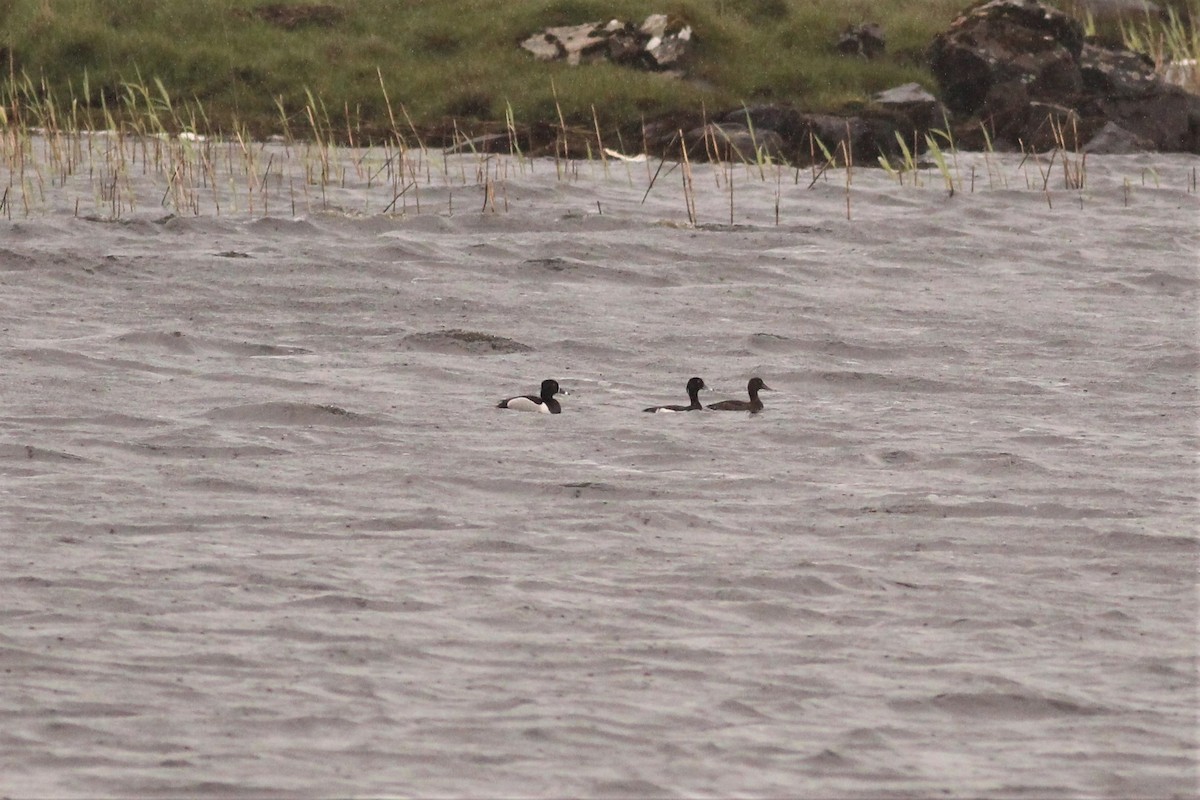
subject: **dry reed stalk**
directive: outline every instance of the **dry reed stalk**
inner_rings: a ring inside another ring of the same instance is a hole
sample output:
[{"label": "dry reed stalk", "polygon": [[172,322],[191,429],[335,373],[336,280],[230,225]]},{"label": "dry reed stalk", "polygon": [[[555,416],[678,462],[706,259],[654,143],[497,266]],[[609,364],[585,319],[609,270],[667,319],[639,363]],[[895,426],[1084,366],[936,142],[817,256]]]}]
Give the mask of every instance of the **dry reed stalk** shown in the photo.
[{"label": "dry reed stalk", "polygon": [[847,220],[851,221],[851,192],[853,165],[853,158],[851,140],[851,134],[849,122],[847,120],[846,127],[846,138],[842,143],[846,169],[845,196],[846,194],[846,212]]},{"label": "dry reed stalk", "polygon": [[598,150],[602,162],[605,178],[609,179],[609,169],[607,157],[602,140],[597,113],[594,104],[591,107]]},{"label": "dry reed stalk", "polygon": [[[644,204],[650,192],[655,185],[665,163],[665,159],[659,159],[659,165],[649,180],[647,188],[640,203],[640,204]],[[674,168],[673,166],[672,169],[668,171],[668,175]]]},{"label": "dry reed stalk", "polygon": [[775,224],[777,227],[780,223],[780,211],[782,188],[782,183],[783,165],[776,165],[776,184],[774,198],[774,208]]},{"label": "dry reed stalk", "polygon": [[1045,170],[1042,169],[1040,158],[1036,151],[1033,151],[1034,160],[1038,170],[1042,178],[1042,189],[1049,209],[1053,209],[1051,193],[1048,188],[1048,183],[1053,167],[1054,161],[1058,154],[1058,149],[1052,152],[1050,161]]},{"label": "dry reed stalk", "polygon": [[[642,144],[642,153],[647,155],[646,161],[645,161],[648,179],[652,185],[653,181],[651,177],[650,167],[649,150],[646,135],[645,119],[642,115],[641,122]],[[660,162],[660,170],[661,168],[661,160]]]},{"label": "dry reed stalk", "polygon": [[[417,171],[419,164],[414,164],[410,161],[408,165],[410,171],[411,183],[413,190],[415,206],[417,215],[420,215],[421,211],[420,186]],[[425,153],[424,148],[421,153]]]},{"label": "dry reed stalk", "polygon": [[[556,155],[556,170],[559,166],[557,152],[560,144],[562,148],[562,156],[564,161],[569,165],[570,159],[568,142],[564,116],[560,105],[555,82],[552,77],[551,82],[552,94],[559,123],[559,129],[558,140],[555,147]],[[558,176],[561,181],[563,172],[562,171],[558,171]]]},{"label": "dry reed stalk", "polygon": [[731,160],[728,165],[729,172],[727,178],[728,183],[729,205],[729,222],[730,226],[734,226],[734,166]]},{"label": "dry reed stalk", "polygon": [[683,165],[681,172],[685,202],[689,223],[695,227],[697,219],[691,169],[688,157],[686,144],[683,140],[683,134],[681,129],[678,133],[679,138]]},{"label": "dry reed stalk", "polygon": [[[501,195],[505,212],[509,213],[509,207],[507,195],[507,180],[499,177],[500,165],[498,161],[495,169],[498,182],[500,187]],[[505,165],[505,170],[507,173],[507,165]]]}]

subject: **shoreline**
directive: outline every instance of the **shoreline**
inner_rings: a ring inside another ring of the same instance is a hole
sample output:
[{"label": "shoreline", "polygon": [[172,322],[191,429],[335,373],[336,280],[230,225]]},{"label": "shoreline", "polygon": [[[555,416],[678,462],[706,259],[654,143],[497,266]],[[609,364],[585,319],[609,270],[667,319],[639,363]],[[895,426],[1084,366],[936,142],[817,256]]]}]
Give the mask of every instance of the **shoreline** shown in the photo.
[{"label": "shoreline", "polygon": [[[842,192],[850,219],[855,207],[889,185],[907,193],[944,195],[948,201],[1000,190],[1023,194],[1052,212],[1058,203],[1086,204],[1117,199],[1124,205],[1137,204],[1139,194],[1151,188],[1171,188],[1196,197],[1200,157],[1153,153],[1107,156],[1059,150],[1027,154],[949,150],[934,158],[846,165],[839,160],[793,165],[770,160],[694,161],[603,150],[589,159],[375,147],[346,148],[312,143],[160,136],[135,137],[111,131],[79,136],[32,136],[0,163],[0,176],[9,185],[0,200],[0,218],[13,220],[47,213],[106,219],[215,216],[300,216],[340,209],[347,214],[398,216],[475,213],[505,215],[526,203],[522,187],[548,173],[564,188],[597,190],[597,198],[584,213],[631,212],[650,195],[676,196],[684,224],[735,223],[740,206],[765,200],[773,207],[772,218],[758,222],[779,225],[795,221],[788,209],[816,189]],[[721,218],[693,211],[700,181],[714,182],[730,194]],[[603,198],[610,189],[623,185],[627,192],[617,206]],[[1096,178],[1123,164],[1130,170],[1117,181]]]}]

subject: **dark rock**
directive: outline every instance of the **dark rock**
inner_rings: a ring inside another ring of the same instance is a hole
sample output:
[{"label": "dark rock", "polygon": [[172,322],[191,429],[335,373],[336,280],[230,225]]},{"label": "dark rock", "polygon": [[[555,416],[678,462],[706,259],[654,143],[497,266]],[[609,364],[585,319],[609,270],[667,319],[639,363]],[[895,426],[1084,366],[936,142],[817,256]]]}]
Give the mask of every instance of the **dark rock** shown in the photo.
[{"label": "dark rock", "polygon": [[807,121],[808,116],[793,106],[782,104],[761,104],[730,111],[719,117],[723,122],[742,125],[759,130],[771,130],[776,132],[787,142],[797,141],[807,135],[809,127]]},{"label": "dark rock", "polygon": [[730,111],[722,117],[724,124],[744,125],[753,129],[756,136],[761,137],[766,130],[779,134],[780,151],[790,163],[804,163],[826,160],[821,145],[838,163],[844,162],[848,150],[850,157],[863,163],[873,163],[879,154],[892,155],[898,153],[897,130],[908,142],[912,133],[902,128],[904,124],[886,113],[865,111],[853,116],[803,113],[793,107],[784,105],[761,105]]},{"label": "dark rock", "polygon": [[867,23],[849,27],[840,37],[836,47],[838,52],[844,55],[857,56],[870,59],[883,55],[886,48],[886,42],[882,28],[877,23]]},{"label": "dark rock", "polygon": [[1066,147],[1074,150],[1097,135],[1110,122],[1132,135],[1140,144],[1156,150],[1200,153],[1200,97],[1165,82],[1146,56],[1083,42],[1080,23],[1035,0],[991,0],[964,13],[945,33],[938,35],[930,49],[931,66],[942,88],[945,103],[957,115],[956,138],[965,143],[977,142],[980,129],[991,131],[991,142],[997,149]]},{"label": "dark rock", "polygon": [[779,133],[769,128],[752,128],[736,123],[712,123],[689,131],[685,136],[689,153],[704,153],[710,160],[756,162],[764,157],[776,161],[784,160],[783,140]]},{"label": "dark rock", "polygon": [[1158,92],[1141,97],[1102,99],[1097,102],[1102,119],[1114,122],[1150,143],[1153,150],[1169,152],[1185,152],[1200,154],[1200,97],[1177,87],[1164,84]]},{"label": "dark rock", "polygon": [[957,114],[972,115],[981,110],[993,86],[1015,82],[1024,86],[1030,98],[1055,102],[1071,102],[1083,86],[1077,62],[1084,41],[1082,26],[1075,20],[1034,0],[991,0],[957,18],[946,32],[936,36],[930,50],[931,67],[942,88],[944,103]]},{"label": "dark rock", "polygon": [[808,117],[811,135],[817,138],[839,162],[845,161],[847,157],[865,162],[873,160],[878,151],[879,139],[869,122],[859,117],[844,117],[833,115],[815,114]]},{"label": "dark rock", "polygon": [[1072,108],[1056,104],[1034,101],[1029,104],[1022,129],[1018,137],[1023,148],[1039,151],[1046,151],[1059,148],[1077,151],[1086,139],[1080,140],[1080,117]]},{"label": "dark rock", "polygon": [[1133,133],[1112,122],[1108,122],[1084,147],[1083,151],[1087,153],[1104,154],[1133,154],[1151,149],[1150,143]]},{"label": "dark rock", "polygon": [[983,104],[979,109],[979,115],[990,130],[997,141],[1017,144],[1025,130],[1029,111],[1030,97],[1025,85],[1016,79],[991,85],[985,95]]},{"label": "dark rock", "polygon": [[1079,58],[1083,92],[1108,98],[1127,97],[1141,97],[1160,89],[1161,80],[1155,72],[1154,62],[1143,54],[1120,50],[1114,50],[1086,43]]}]

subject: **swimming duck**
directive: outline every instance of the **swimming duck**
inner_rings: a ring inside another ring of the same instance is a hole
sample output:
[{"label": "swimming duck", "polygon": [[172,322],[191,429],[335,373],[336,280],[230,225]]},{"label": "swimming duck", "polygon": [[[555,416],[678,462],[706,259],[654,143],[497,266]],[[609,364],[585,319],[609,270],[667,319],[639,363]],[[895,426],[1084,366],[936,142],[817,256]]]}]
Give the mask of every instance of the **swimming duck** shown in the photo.
[{"label": "swimming duck", "polygon": [[540,395],[525,395],[508,398],[499,402],[497,407],[514,410],[554,414],[561,414],[561,406],[554,396],[562,393],[557,380],[547,379],[542,382],[540,389]]},{"label": "swimming duck", "polygon": [[753,377],[748,384],[749,401],[737,400],[728,400],[708,405],[707,409],[725,411],[748,411],[752,413],[756,413],[762,410],[764,406],[758,395],[759,391],[773,391],[759,377]]},{"label": "swimming duck", "polygon": [[644,408],[644,412],[657,413],[668,413],[694,411],[704,409],[698,398],[699,391],[708,388],[701,377],[693,377],[686,383],[686,389],[691,405],[667,405]]}]

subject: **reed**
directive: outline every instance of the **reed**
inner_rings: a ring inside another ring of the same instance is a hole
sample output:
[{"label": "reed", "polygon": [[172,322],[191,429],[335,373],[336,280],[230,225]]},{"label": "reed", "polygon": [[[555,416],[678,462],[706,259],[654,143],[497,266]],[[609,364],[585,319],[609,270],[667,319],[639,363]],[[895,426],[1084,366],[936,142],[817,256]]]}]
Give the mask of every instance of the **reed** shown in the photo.
[{"label": "reed", "polygon": [[840,144],[843,152],[845,167],[845,194],[846,216],[847,221],[852,221],[851,206],[851,191],[853,171],[853,155],[849,123],[847,121],[846,137]]},{"label": "reed", "polygon": [[686,145],[681,129],[678,133],[682,167],[681,172],[685,204],[689,224],[694,227],[697,223],[697,218],[693,178]]},{"label": "reed", "polygon": [[944,132],[934,131],[925,136],[927,150],[942,177],[949,196],[953,197],[956,191],[955,178],[946,159],[945,153],[939,143],[939,134],[945,136]]},{"label": "reed", "polygon": [[[51,205],[84,215],[114,220],[164,209],[175,215],[293,215],[326,211],[399,215],[456,212],[454,199],[478,191],[480,209],[489,214],[508,213],[520,202],[506,191],[513,175],[531,173],[551,162],[530,158],[522,148],[522,124],[515,104],[504,101],[507,154],[489,153],[453,124],[460,155],[453,158],[427,146],[405,104],[394,102],[381,70],[376,72],[378,102],[389,122],[380,135],[363,138],[360,107],[307,90],[302,106],[290,106],[283,95],[272,99],[281,135],[269,142],[255,136],[250,127],[239,122],[223,130],[215,127],[203,102],[173,96],[165,82],[138,77],[121,85],[120,93],[98,97],[88,74],[73,87],[80,95],[59,95],[51,86],[14,70],[0,79],[0,216],[7,219],[38,214]],[[787,198],[782,176],[787,169],[799,188],[801,169],[776,160],[746,115],[751,146],[734,155],[708,129],[701,146],[713,162],[709,173],[698,168],[680,130],[669,147],[674,159],[629,158],[619,131],[617,151],[606,146],[602,108],[590,105],[587,128],[572,127],[566,110],[574,101],[555,88],[558,143],[553,150],[557,179],[568,182],[620,180],[632,187],[644,185],[643,204],[663,177],[679,169],[683,217],[695,227],[704,198],[696,189],[697,178],[712,179],[724,197],[730,226],[759,214],[779,225]],[[1014,173],[988,146],[982,155],[990,189],[1006,188],[1024,172],[1026,189],[1041,196],[1052,210],[1059,189],[1070,191],[1080,204],[1094,195],[1074,119],[1049,119],[1055,146],[1049,157],[1029,149]],[[943,186],[949,194],[977,188],[975,166],[966,178],[957,145],[948,128],[928,133],[922,162],[910,142],[897,136],[899,155],[874,157],[890,178],[917,192],[927,183]],[[823,178],[841,177],[847,221],[855,221],[853,190],[859,175],[848,129],[833,149],[814,134],[809,139],[813,188]],[[102,126],[80,110],[89,101],[104,109]],[[1147,169],[1141,173],[1142,186],[1165,183],[1161,173]],[[1120,188],[1123,203],[1133,203],[1132,181]],[[1187,191],[1195,193],[1196,169],[1183,176]],[[939,171],[941,183],[922,176],[928,166]],[[634,159],[647,163],[644,180],[632,166]],[[613,203],[597,204],[598,213],[613,214]],[[613,169],[616,159],[625,164],[624,174]]]}]

